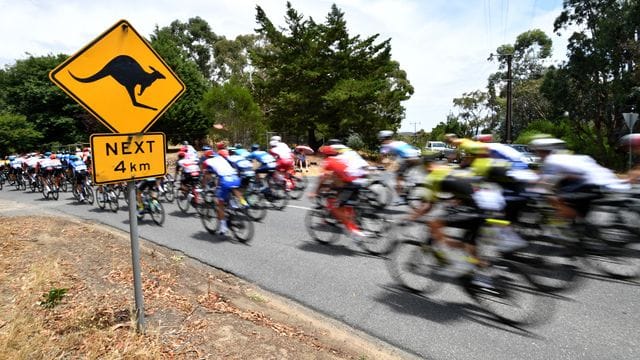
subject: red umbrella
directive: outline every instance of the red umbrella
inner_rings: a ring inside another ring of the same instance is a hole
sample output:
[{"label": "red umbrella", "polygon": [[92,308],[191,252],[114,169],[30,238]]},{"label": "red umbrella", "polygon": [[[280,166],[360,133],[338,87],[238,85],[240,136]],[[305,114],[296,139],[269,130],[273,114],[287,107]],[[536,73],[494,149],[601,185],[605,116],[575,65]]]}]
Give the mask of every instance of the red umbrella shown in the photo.
[{"label": "red umbrella", "polygon": [[314,153],[314,150],[309,147],[305,145],[299,145],[295,147],[295,150],[299,152],[303,152],[305,155],[309,155]]},{"label": "red umbrella", "polygon": [[222,124],[214,124],[213,127],[220,130],[223,129],[224,129],[224,125]]},{"label": "red umbrella", "polygon": [[620,140],[619,144],[622,146],[626,147],[630,147],[636,150],[640,149],[640,133],[631,133],[633,134],[628,134],[622,137]]}]

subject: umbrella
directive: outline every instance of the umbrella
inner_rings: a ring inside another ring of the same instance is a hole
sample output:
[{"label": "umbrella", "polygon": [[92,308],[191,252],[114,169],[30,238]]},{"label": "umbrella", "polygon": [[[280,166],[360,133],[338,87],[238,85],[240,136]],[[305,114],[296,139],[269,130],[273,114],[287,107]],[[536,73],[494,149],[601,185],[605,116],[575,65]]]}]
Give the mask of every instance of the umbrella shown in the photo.
[{"label": "umbrella", "polygon": [[630,147],[636,150],[640,147],[640,133],[631,133],[633,134],[628,134],[622,137],[620,140],[619,144],[622,146]]},{"label": "umbrella", "polygon": [[314,153],[314,150],[307,146],[303,145],[300,145],[295,147],[295,150],[299,152],[303,152],[305,155],[309,155]]},{"label": "umbrella", "polygon": [[220,129],[218,130],[224,129],[224,125],[222,124],[215,124],[212,126],[216,129]]}]

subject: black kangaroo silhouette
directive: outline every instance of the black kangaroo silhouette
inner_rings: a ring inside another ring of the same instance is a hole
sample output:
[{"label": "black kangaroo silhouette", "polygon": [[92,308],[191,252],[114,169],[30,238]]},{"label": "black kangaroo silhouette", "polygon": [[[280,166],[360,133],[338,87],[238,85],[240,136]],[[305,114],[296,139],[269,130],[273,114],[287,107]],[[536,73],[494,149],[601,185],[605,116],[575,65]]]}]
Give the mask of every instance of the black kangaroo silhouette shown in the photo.
[{"label": "black kangaroo silhouette", "polygon": [[164,75],[149,65],[149,69],[154,70],[150,73],[146,72],[138,62],[130,56],[124,55],[119,55],[111,60],[99,71],[93,75],[85,78],[80,78],[76,76],[69,71],[69,74],[76,80],[83,83],[87,83],[94,82],[108,76],[112,77],[120,84],[125,87],[131,99],[133,106],[154,110],[158,109],[138,102],[135,93],[135,87],[140,84],[140,89],[138,96],[142,95],[145,89],[153,84],[157,79],[165,79]]}]

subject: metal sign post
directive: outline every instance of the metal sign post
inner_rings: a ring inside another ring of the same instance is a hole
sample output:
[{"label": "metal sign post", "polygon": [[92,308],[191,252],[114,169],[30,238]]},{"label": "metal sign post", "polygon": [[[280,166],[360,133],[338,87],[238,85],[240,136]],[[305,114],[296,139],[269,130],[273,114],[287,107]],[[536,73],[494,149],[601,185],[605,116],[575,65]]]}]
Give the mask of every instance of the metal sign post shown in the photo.
[{"label": "metal sign post", "polygon": [[128,181],[129,213],[131,248],[134,286],[135,304],[137,324],[137,328],[138,332],[144,333],[145,327],[144,304],[142,287],[140,261],[138,230],[137,205],[136,190],[135,181]]},{"label": "metal sign post", "polygon": [[[623,115],[625,122],[629,128],[629,133],[632,134],[633,132],[634,126],[636,122],[638,119],[639,114],[637,113],[623,113]],[[631,169],[632,165],[632,143],[633,142],[629,141],[629,149],[628,168]]]}]

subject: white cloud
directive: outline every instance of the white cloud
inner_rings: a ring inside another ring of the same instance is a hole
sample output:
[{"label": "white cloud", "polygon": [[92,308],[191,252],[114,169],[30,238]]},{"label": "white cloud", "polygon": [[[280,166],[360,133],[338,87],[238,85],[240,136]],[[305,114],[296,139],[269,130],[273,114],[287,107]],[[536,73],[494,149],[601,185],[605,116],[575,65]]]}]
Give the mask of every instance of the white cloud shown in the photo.
[{"label": "white cloud", "polygon": [[[518,34],[533,28],[541,28],[556,41],[557,37],[552,34],[553,21],[561,9],[561,0],[426,0],[291,0],[293,7],[307,18],[312,17],[317,22],[323,22],[333,2],[344,12],[351,35],[360,34],[363,38],[379,33],[380,40],[391,38],[393,59],[398,60],[415,88],[415,95],[404,104],[407,109],[407,117],[401,129],[412,132],[416,121],[418,128],[430,129],[445,118],[452,107],[452,99],[468,92],[485,87],[487,76],[498,68],[485,59],[501,44],[513,42]],[[29,53],[36,56],[61,53],[73,54],[120,19],[127,19],[141,34],[148,36],[156,26],[165,26],[175,20],[185,21],[192,17],[199,16],[206,20],[216,33],[231,38],[241,34],[252,33],[257,26],[255,19],[255,7],[258,3],[276,25],[284,26],[285,0],[228,1],[224,0],[157,0],[153,1],[137,0],[88,1],[80,0],[34,0],[28,1],[0,0],[0,65],[11,64]],[[564,58],[564,42],[556,48],[555,59]]]}]

